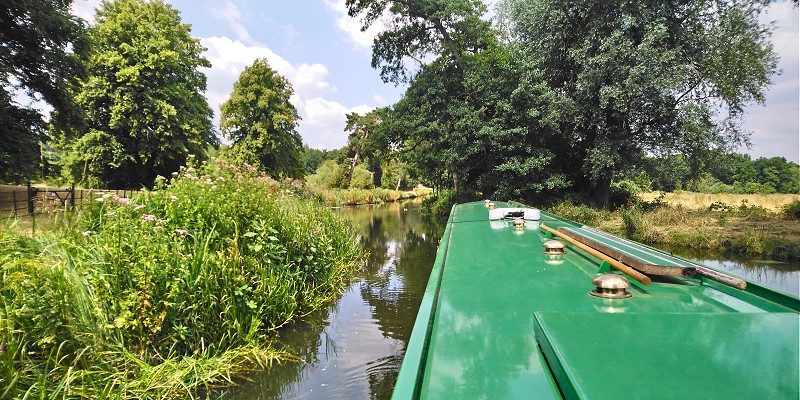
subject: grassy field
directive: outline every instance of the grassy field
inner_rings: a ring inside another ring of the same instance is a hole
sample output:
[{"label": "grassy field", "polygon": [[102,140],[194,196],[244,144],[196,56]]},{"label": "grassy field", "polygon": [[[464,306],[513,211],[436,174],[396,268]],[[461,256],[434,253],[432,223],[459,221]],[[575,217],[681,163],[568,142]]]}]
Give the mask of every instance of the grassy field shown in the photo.
[{"label": "grassy field", "polygon": [[[671,206],[675,207],[679,206],[687,210],[697,210],[708,209],[713,203],[719,203],[731,206],[739,206],[743,204],[754,206],[761,207],[773,212],[780,212],[783,206],[796,200],[800,200],[800,194],[771,194],[767,195],[751,194],[714,194],[680,191],[665,193],[663,200]],[[652,201],[660,196],[663,192],[647,192],[640,195],[643,201]]]},{"label": "grassy field", "polygon": [[718,195],[684,192],[668,193],[659,201],[660,193],[645,193],[641,198],[647,202],[633,208],[614,211],[600,210],[582,205],[563,203],[553,207],[550,211],[567,217],[631,239],[658,247],[678,247],[709,251],[729,252],[748,256],[778,259],[800,259],[800,220],[790,218],[782,212],[784,205],[800,199],[800,195]]}]

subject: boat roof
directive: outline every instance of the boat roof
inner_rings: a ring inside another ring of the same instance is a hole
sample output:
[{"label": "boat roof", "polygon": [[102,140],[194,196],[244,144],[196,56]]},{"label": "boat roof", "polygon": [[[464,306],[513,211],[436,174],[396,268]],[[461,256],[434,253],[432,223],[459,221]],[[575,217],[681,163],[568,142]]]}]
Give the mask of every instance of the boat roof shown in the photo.
[{"label": "boat roof", "polygon": [[[543,243],[553,238],[541,226],[541,222],[554,229],[583,227],[579,224],[542,211],[540,221],[525,221],[524,229],[513,228],[511,220],[490,220],[485,202],[455,205],[445,230],[395,388],[393,399],[431,398],[524,398],[547,399],[574,398],[798,398],[800,330],[800,299],[748,282],[744,291],[699,276],[652,277],[653,282],[648,286],[629,278],[631,297],[620,300],[591,296],[592,280],[608,265],[569,243],[563,256],[543,254]],[[520,207],[516,204],[498,202],[496,207]]]}]

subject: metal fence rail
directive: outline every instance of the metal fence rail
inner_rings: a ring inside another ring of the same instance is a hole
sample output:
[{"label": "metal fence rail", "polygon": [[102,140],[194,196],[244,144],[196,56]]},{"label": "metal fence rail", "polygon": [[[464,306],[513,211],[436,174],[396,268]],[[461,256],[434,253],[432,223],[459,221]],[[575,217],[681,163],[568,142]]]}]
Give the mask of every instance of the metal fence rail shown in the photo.
[{"label": "metal fence rail", "polygon": [[5,217],[25,215],[31,215],[35,213],[47,213],[55,211],[62,211],[68,208],[89,204],[97,198],[105,194],[111,194],[120,197],[128,197],[134,192],[130,190],[107,190],[64,188],[45,186],[36,186],[28,185],[24,186],[0,185],[0,216]]}]

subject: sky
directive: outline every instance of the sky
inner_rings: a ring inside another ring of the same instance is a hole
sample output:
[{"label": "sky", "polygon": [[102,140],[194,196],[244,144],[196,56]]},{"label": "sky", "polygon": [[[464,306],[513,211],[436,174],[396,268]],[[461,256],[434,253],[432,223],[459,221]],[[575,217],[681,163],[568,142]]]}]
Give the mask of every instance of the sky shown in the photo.
[{"label": "sky", "polygon": [[[365,113],[375,108],[392,105],[401,98],[405,88],[382,82],[377,71],[370,67],[372,38],[379,32],[374,28],[362,33],[360,21],[347,15],[343,0],[165,0],[179,11],[183,22],[191,25],[191,32],[207,50],[204,55],[212,64],[212,68],[202,70],[208,77],[206,96],[215,113],[214,124],[218,127],[219,107],[228,97],[239,74],[257,58],[266,58],[270,66],[292,83],[295,93],[291,99],[302,119],[297,129],[306,144],[315,149],[336,149],[346,145],[348,133],[344,131],[345,115],[350,112]],[[746,109],[744,128],[752,132],[752,147],[737,149],[757,157],[784,157],[789,161],[800,162],[800,93],[798,77],[798,9],[792,7],[791,2],[784,1],[771,5],[764,21],[776,21],[776,28],[771,39],[780,59],[778,67],[781,73],[773,77],[773,84],[766,96],[766,106],[753,105]],[[73,13],[91,22],[100,0],[73,0]],[[490,6],[498,0],[485,0]]]}]

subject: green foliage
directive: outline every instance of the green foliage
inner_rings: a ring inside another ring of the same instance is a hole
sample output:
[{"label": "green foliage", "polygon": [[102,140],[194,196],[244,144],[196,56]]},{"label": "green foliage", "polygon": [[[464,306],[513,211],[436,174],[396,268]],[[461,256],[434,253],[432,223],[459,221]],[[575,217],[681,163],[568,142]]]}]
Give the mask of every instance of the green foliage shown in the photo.
[{"label": "green foliage", "polygon": [[547,209],[547,211],[584,224],[592,226],[599,226],[601,222],[605,221],[611,218],[611,214],[606,210],[598,209],[582,203],[576,203],[573,199],[569,198]]},{"label": "green foliage", "polygon": [[306,145],[303,146],[304,152],[303,157],[305,164],[305,171],[307,175],[313,174],[322,163],[328,160],[335,160],[339,158],[340,150],[319,150],[310,148]]},{"label": "green foliage", "polygon": [[23,90],[35,100],[43,100],[55,109],[55,117],[72,112],[66,87],[68,80],[81,71],[69,51],[71,46],[81,46],[82,26],[78,19],[70,14],[70,0],[17,0],[3,2],[0,6],[0,85],[0,182],[20,182],[34,177],[40,172],[37,168],[40,162],[40,144],[46,140],[43,117],[30,106],[16,103],[12,97],[13,90]]},{"label": "green foliage", "polygon": [[[763,102],[764,92],[776,67],[776,56],[768,40],[770,27],[760,23],[758,17],[766,4],[749,2],[716,2],[701,0],[656,5],[643,1],[577,2],[557,2],[534,0],[507,0],[502,3],[502,22],[508,27],[507,35],[518,56],[541,69],[543,79],[561,104],[558,120],[567,149],[555,152],[554,162],[564,166],[568,179],[591,190],[601,204],[607,204],[609,183],[615,174],[640,163],[648,153],[668,155],[679,153],[685,155],[689,174],[695,176],[706,165],[716,149],[745,142],[747,135],[741,131],[739,118],[744,106],[750,101]],[[667,178],[668,184],[675,181],[675,176]]]},{"label": "green foliage", "polygon": [[633,180],[624,180],[611,183],[611,197],[609,203],[610,207],[631,206],[640,203],[641,200],[639,196],[642,191],[641,187]]},{"label": "green foliage", "polygon": [[794,193],[800,192],[800,166],[781,157],[751,159],[749,155],[732,153],[718,153],[709,167],[700,171],[696,178],[691,178],[687,158],[681,155],[671,156],[664,160],[653,158],[646,160],[645,170],[656,177],[653,182],[654,189],[670,191],[683,188],[703,193],[722,194],[753,194]]},{"label": "green foliage", "polygon": [[480,0],[392,0],[388,1],[374,0],[345,0],[350,17],[362,16],[364,31],[386,13],[392,18],[393,24],[378,35],[374,40],[372,57],[372,67],[380,69],[381,78],[386,82],[402,83],[408,80],[410,74],[406,67],[406,57],[419,61],[432,54],[442,56],[446,63],[455,63],[459,69],[465,69],[465,54],[489,46],[494,39],[489,32],[489,23],[481,18],[486,11],[486,7]]},{"label": "green foliage", "polygon": [[305,174],[302,141],[296,130],[297,122],[300,118],[296,109],[289,100],[293,93],[292,87],[288,80],[272,69],[265,59],[257,59],[241,73],[228,100],[221,107],[220,130],[233,143],[224,156],[232,160],[249,163],[257,168],[275,176],[301,177]]},{"label": "green foliage", "polygon": [[783,212],[788,218],[800,220],[800,200],[795,200],[790,203],[786,204],[783,208]]},{"label": "green foliage", "polygon": [[420,210],[421,213],[432,216],[441,220],[446,220],[451,211],[452,207],[459,202],[459,198],[455,191],[451,190],[443,190],[434,196],[429,197],[423,200]]},{"label": "green foliage", "polygon": [[3,397],[14,398],[28,391],[61,398],[166,398],[185,397],[199,389],[229,383],[232,377],[287,355],[271,351],[264,335],[293,319],[325,305],[344,288],[363,257],[355,232],[346,221],[314,202],[304,200],[300,181],[278,182],[252,169],[218,160],[198,168],[189,164],[168,181],[158,178],[155,191],[143,191],[128,199],[104,195],[71,227],[33,238],[20,236],[7,229],[0,231],[0,300],[0,345],[4,347],[0,379],[9,389]]},{"label": "green foliage", "polygon": [[56,127],[58,147],[67,152],[62,161],[64,173],[75,181],[116,188],[136,188],[151,184],[156,175],[165,175],[183,165],[190,153],[202,157],[207,146],[219,144],[211,125],[212,112],[203,94],[206,88],[206,78],[198,69],[211,66],[201,54],[205,50],[191,34],[189,25],[182,24],[178,11],[161,1],[127,0],[105,1],[97,12],[95,24],[89,30],[87,47],[77,51],[88,74],[75,85],[75,101],[84,114]]},{"label": "green foliage", "polygon": [[[327,160],[317,169],[315,173],[307,177],[308,185],[316,190],[336,188],[343,189],[350,169],[348,165],[341,165],[332,160]],[[367,189],[372,187],[372,173],[365,169],[363,165],[357,164],[353,170],[351,181],[347,187],[357,189]]]},{"label": "green foliage", "polygon": [[[348,137],[348,143],[340,155],[340,160],[347,156],[350,166],[348,174],[345,178],[344,187],[351,187],[354,176],[354,172],[358,162],[363,161],[370,165],[373,172],[376,176],[376,182],[380,183],[382,174],[380,157],[385,154],[390,153],[381,130],[381,123],[386,117],[387,109],[379,108],[362,115],[354,112],[346,115],[347,119],[344,131],[351,131]],[[354,187],[364,187],[362,181],[359,185]],[[370,180],[369,186],[373,185],[374,180]],[[361,174],[363,179],[363,170]]]},{"label": "green foliage", "polygon": [[410,199],[430,195],[430,190],[422,189],[416,189],[412,191],[400,191],[380,188],[370,189],[358,189],[354,188],[344,189],[327,189],[315,188],[311,190],[320,204],[337,207],[370,204],[377,204],[393,202],[406,199]]}]

